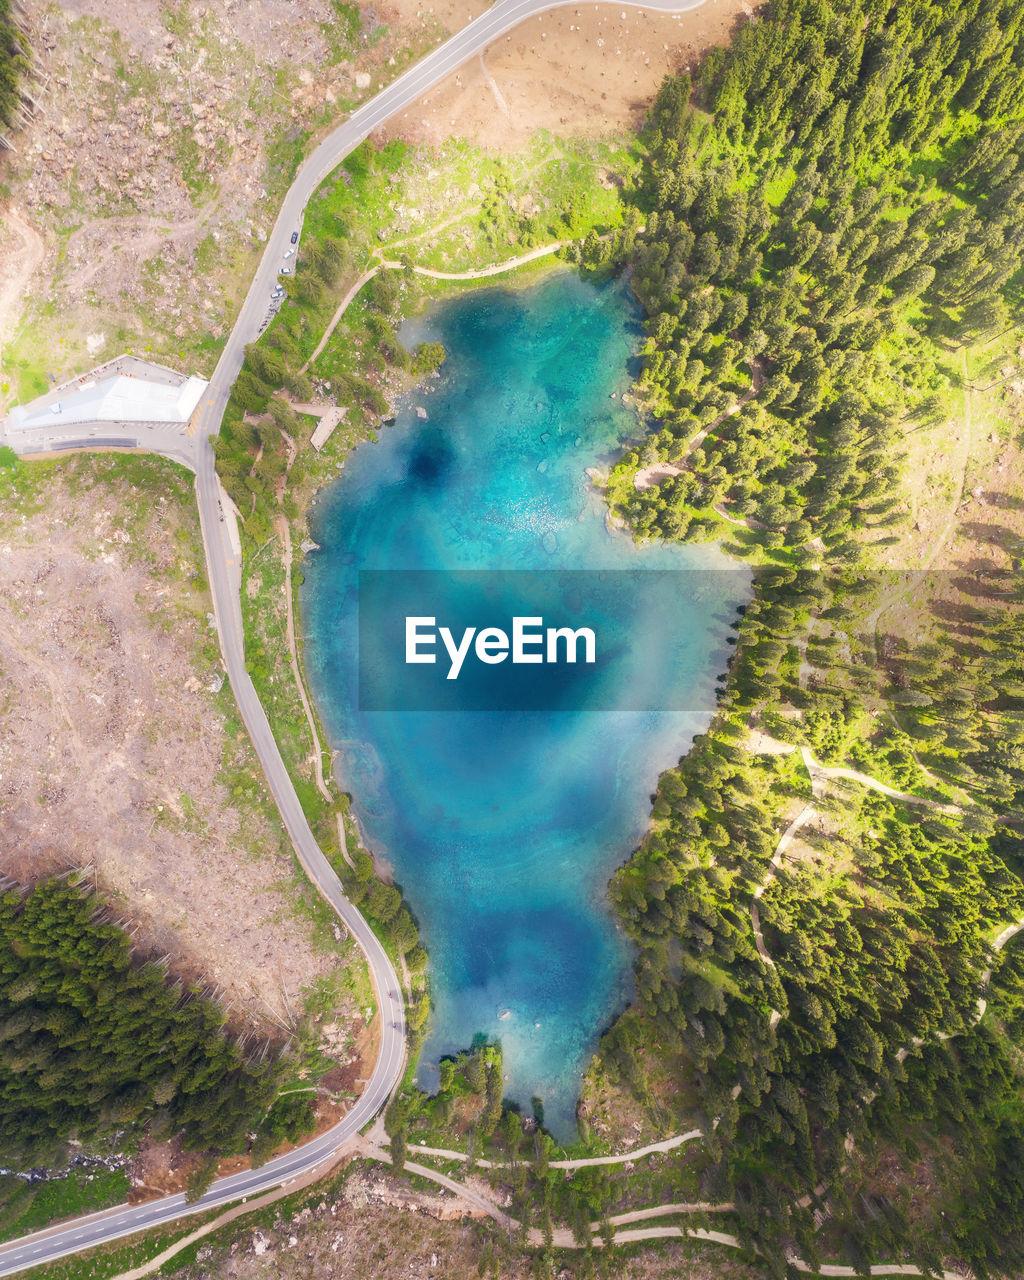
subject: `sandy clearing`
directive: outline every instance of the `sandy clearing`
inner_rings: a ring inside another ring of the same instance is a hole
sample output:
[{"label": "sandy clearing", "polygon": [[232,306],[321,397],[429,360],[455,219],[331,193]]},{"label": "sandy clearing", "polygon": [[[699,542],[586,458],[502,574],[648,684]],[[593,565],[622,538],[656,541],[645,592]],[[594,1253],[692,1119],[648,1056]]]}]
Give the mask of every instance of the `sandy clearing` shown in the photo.
[{"label": "sandy clearing", "polygon": [[[681,15],[656,14],[609,4],[560,8],[527,21],[489,47],[482,57],[464,65],[387,126],[390,135],[436,146],[452,135],[495,150],[518,150],[541,128],[562,136],[608,136],[637,126],[666,74],[696,65],[704,50],[730,40],[738,25],[754,13],[747,0],[707,0],[701,8]],[[478,13],[482,7],[455,0],[423,10],[409,0],[399,0],[393,7],[410,24],[418,13],[432,14],[453,31]]]},{"label": "sandy clearing", "polygon": [[634,477],[635,488],[640,491],[658,487],[661,483],[682,473],[684,468],[668,462],[658,462],[637,471]]}]

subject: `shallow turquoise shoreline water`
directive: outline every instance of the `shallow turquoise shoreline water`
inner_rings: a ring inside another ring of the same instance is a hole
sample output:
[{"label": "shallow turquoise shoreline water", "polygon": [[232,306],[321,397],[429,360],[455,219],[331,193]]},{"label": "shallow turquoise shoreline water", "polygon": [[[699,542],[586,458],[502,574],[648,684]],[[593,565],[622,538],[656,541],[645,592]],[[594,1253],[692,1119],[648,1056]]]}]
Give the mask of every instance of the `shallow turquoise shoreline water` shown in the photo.
[{"label": "shallow turquoise shoreline water", "polygon": [[[408,340],[440,339],[450,354],[441,376],[414,394],[376,444],[360,446],[316,508],[312,534],[322,549],[307,558],[302,599],[310,680],[367,840],[393,864],[430,953],[434,1012],[418,1078],[430,1088],[439,1057],[467,1046],[479,1035],[502,1040],[508,1094],[528,1112],[534,1097],[543,1101],[545,1123],[560,1138],[572,1136],[581,1074],[599,1033],[630,997],[630,950],[606,908],[607,879],[645,833],[657,775],[674,763],[711,717],[715,676],[725,667],[728,626],[748,592],[749,576],[713,548],[637,546],[606,526],[604,505],[584,470],[608,458],[638,427],[619,398],[631,381],[640,328],[627,288],[622,282],[596,287],[560,271],[527,290],[480,290],[441,305],[409,327]],[[357,688],[357,575],[360,569],[688,570],[624,658],[623,679],[658,681],[674,711],[494,712],[360,711]]]}]

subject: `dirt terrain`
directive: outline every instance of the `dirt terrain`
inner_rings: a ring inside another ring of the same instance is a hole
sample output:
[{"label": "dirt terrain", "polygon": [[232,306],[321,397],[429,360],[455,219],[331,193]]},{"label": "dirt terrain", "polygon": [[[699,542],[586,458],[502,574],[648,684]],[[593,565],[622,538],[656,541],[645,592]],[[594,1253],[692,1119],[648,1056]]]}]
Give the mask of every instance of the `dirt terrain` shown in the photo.
[{"label": "dirt terrain", "polygon": [[[667,72],[695,68],[704,50],[729,41],[737,26],[755,13],[747,0],[708,0],[690,14],[666,15],[608,4],[560,7],[524,23],[445,80],[388,127],[392,133],[411,141],[436,145],[455,135],[494,150],[520,149],[537,130],[544,129],[563,136],[622,134],[639,123]],[[451,0],[434,9],[446,27],[454,30],[479,12],[480,6]],[[401,8],[415,9],[410,0],[401,0]]]},{"label": "dirt terrain", "polygon": [[285,1029],[302,1013],[303,992],[343,964],[332,938],[317,937],[248,740],[236,720],[210,621],[196,517],[185,472],[159,460],[100,456],[33,466],[21,495],[9,492],[10,471],[0,470],[0,823],[0,868],[24,881],[62,867],[94,867],[99,884],[139,929],[139,942],[223,992],[238,1016]]}]

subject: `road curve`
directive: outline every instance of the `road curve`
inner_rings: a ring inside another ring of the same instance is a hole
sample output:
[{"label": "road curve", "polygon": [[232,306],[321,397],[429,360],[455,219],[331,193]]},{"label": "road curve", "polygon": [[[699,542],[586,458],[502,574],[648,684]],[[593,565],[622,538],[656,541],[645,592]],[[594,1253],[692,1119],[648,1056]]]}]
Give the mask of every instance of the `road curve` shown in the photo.
[{"label": "road curve", "polygon": [[[198,424],[206,434],[218,431],[229,391],[243,363],[245,345],[257,339],[293,233],[300,229],[303,210],[321,183],[373,130],[419,98],[435,84],[502,35],[528,19],[555,8],[582,5],[578,0],[500,0],[358,109],[321,142],[300,167],[284,199],[253,281],[219,360],[209,388],[198,411]],[[618,6],[668,13],[683,13],[700,7],[706,0],[617,0]]]},{"label": "road curve", "polygon": [[[181,1194],[134,1206],[123,1205],[0,1245],[0,1276],[4,1276],[278,1186],[322,1163],[379,1112],[402,1073],[405,1059],[405,1022],[403,1002],[390,997],[401,988],[385,950],[356,907],[345,898],[339,880],[313,837],[244,663],[239,566],[227,535],[210,439],[219,429],[230,391],[243,362],[245,345],[257,338],[293,232],[298,231],[306,204],[322,182],[371,132],[497,38],[530,17],[580,0],[500,0],[392,83],[325,138],[301,166],[284,199],[252,283],[193,421],[194,437],[176,444],[176,458],[195,469],[198,506],[220,643],[235,698],[300,861],[315,886],[342,919],[366,955],[378,993],[382,1028],[381,1050],[368,1086],[344,1118],[312,1141],[255,1169],[218,1179],[202,1199],[187,1207]],[[615,0],[622,7],[676,13],[698,8],[705,0]],[[138,433],[105,431],[104,444],[139,447]],[[51,450],[89,447],[95,440],[50,440]]]}]

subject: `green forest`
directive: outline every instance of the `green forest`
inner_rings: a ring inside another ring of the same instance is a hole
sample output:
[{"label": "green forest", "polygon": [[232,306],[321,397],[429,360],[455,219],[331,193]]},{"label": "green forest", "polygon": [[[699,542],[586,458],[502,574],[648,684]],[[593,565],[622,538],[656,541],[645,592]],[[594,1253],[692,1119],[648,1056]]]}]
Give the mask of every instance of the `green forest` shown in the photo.
[{"label": "green forest", "polygon": [[[291,460],[286,439],[302,438],[301,420],[281,391],[302,402],[315,397],[317,367],[311,356],[337,305],[340,291],[358,270],[361,256],[367,254],[366,229],[360,225],[361,208],[378,202],[405,158],[405,144],[394,140],[378,153],[366,142],[344,159],[341,180],[320,190],[309,205],[302,249],[293,275],[278,277],[289,303],[261,341],[247,345],[244,363],[233,386],[220,431],[214,443],[218,475],[243,516],[243,532],[258,545],[271,535],[276,515],[293,519],[300,514],[297,499],[306,473],[307,459]],[[370,345],[364,364],[346,350],[343,368],[321,385],[330,387],[331,399],[346,410],[346,423],[357,438],[373,433],[371,425],[389,413],[388,401],[378,385],[382,366],[423,377],[444,361],[441,345],[427,342],[409,353],[398,340],[393,317],[399,286],[398,272],[380,271],[361,293]]]},{"label": "green forest", "polygon": [[11,13],[11,0],[0,0],[0,123],[9,123],[13,120],[18,104],[21,79],[29,64],[22,44],[23,36]]},{"label": "green forest", "polygon": [[264,1040],[241,1041],[229,1032],[223,1010],[180,981],[172,981],[161,964],[134,956],[129,935],[110,919],[108,904],[70,877],[48,880],[29,890],[9,889],[0,896],[0,1145],[6,1165],[20,1170],[64,1164],[72,1138],[92,1150],[126,1150],[145,1133],[163,1141],[179,1134],[186,1148],[216,1155],[246,1151],[255,1130],[254,1156],[258,1158],[306,1122],[274,1105],[282,1071],[282,1057]]},{"label": "green forest", "polygon": [[[1022,1015],[1024,956],[1015,942],[993,955],[993,938],[1024,914],[1020,827],[1024,794],[1024,635],[1019,574],[977,574],[969,598],[941,601],[924,577],[878,571],[879,548],[896,545],[907,514],[902,489],[904,431],[940,412],[956,352],[1020,323],[1024,226],[1024,2],[972,0],[950,6],[919,0],[775,0],[731,45],[662,88],[645,130],[646,164],[634,195],[644,227],[613,244],[583,245],[586,266],[629,260],[647,316],[641,389],[654,418],[652,433],[614,471],[608,494],[638,535],[704,539],[744,531],[729,547],[757,565],[753,599],[739,622],[716,721],[658,788],[652,833],[611,884],[616,911],[638,948],[638,1000],[602,1040],[600,1062],[672,1128],[698,1116],[710,1157],[702,1195],[734,1203],[743,1237],[772,1274],[786,1274],[788,1255],[855,1266],[900,1259],[936,1268],[953,1258],[982,1276],[1024,1265]],[[756,754],[749,741],[752,730],[915,791],[925,803],[906,803],[854,784],[826,788],[802,857],[768,869],[783,828],[812,794],[799,754]],[[634,473],[659,459],[679,470],[654,488],[636,491]],[[921,619],[917,645],[885,632],[895,613]],[[682,1085],[670,1102],[656,1084],[667,1076]]]}]

